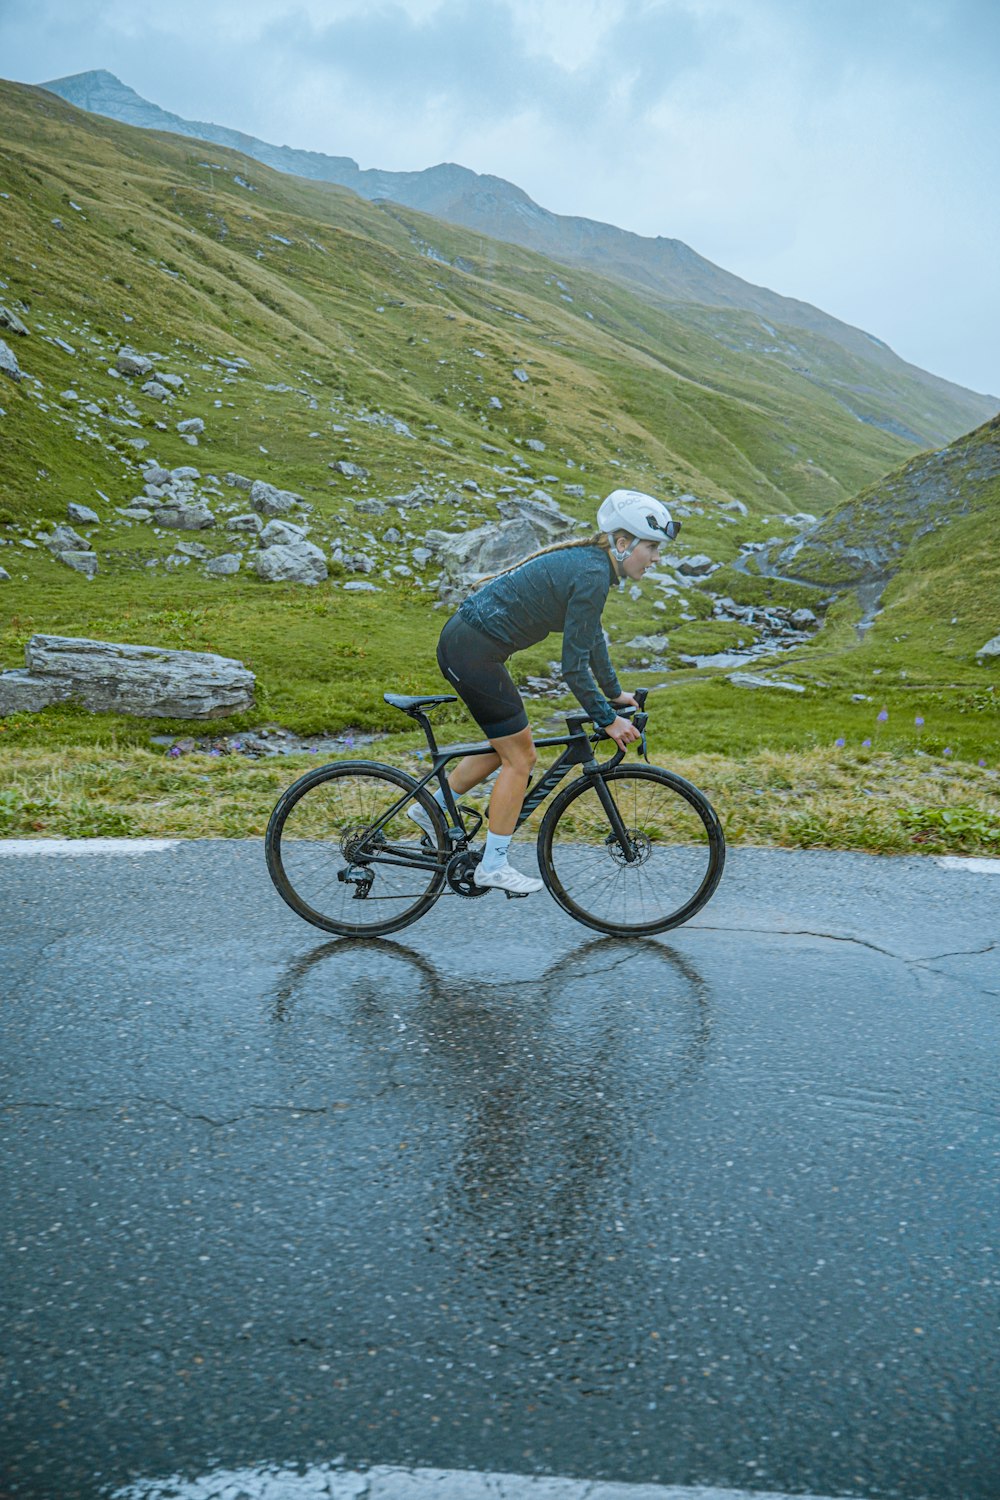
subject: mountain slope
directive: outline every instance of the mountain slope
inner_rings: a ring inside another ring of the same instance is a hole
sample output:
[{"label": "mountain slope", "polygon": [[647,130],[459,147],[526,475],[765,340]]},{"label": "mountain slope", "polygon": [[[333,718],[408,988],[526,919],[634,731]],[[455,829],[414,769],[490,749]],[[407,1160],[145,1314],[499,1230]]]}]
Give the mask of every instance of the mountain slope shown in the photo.
[{"label": "mountain slope", "polygon": [[[545,441],[549,454],[539,472],[587,463],[595,487],[610,483],[623,463],[668,493],[691,491],[713,504],[738,499],[750,512],[747,527],[705,518],[706,543],[729,554],[754,530],[752,517],[805,509],[820,514],[908,455],[913,444],[873,423],[862,424],[829,392],[754,347],[752,315],[730,313],[726,341],[703,325],[700,307],[655,308],[606,279],[577,273],[569,302],[553,263],[515,247],[485,246],[479,237],[393,205],[374,206],[339,188],[274,173],[218,146],[207,152],[173,136],[140,132],[76,110],[47,91],[0,86],[2,157],[11,193],[0,205],[11,294],[76,328],[82,309],[107,340],[145,338],[154,349],[179,344],[191,351],[238,352],[252,361],[257,382],[273,384],[296,357],[336,399],[375,409],[394,406],[416,435],[402,444],[389,428],[369,429],[366,447],[373,483],[380,482],[380,454],[406,450],[407,462],[496,485],[495,461],[479,444]],[[288,450],[283,414],[291,396],[271,390],[260,402],[260,422],[270,428],[266,469],[289,465],[303,483],[311,482],[303,449]],[[9,443],[0,460],[14,486],[25,483]],[[848,356],[830,350],[845,380],[853,378]],[[47,344],[35,352],[39,375],[54,356]],[[191,392],[203,381],[196,364],[188,373]]]},{"label": "mountain slope", "polygon": [[[661,305],[698,304],[703,324],[723,343],[735,336],[729,312],[754,315],[747,345],[810,379],[835,396],[852,414],[918,444],[940,444],[975,425],[997,410],[998,399],[973,393],[901,361],[883,342],[807,304],[754,286],[712,264],[678,240],[642,237],[589,219],[555,215],[542,208],[513,184],[448,163],[410,174],[360,169],[352,159],[273,145],[214,124],[184,120],[148,102],[104,70],[51,81],[43,86],[84,109],[148,129],[163,130],[226,145],[284,172],[343,185],[369,200],[390,200],[493,238],[530,249],[561,263],[600,272]],[[845,355],[851,369],[846,375],[840,366]]]}]

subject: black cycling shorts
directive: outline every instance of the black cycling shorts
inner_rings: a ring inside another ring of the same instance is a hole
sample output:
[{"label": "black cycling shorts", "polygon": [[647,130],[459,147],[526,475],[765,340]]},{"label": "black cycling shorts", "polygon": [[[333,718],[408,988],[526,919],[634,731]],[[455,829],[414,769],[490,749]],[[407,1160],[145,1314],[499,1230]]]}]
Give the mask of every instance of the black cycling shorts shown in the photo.
[{"label": "black cycling shorts", "polygon": [[505,666],[509,648],[466,623],[457,613],[444,626],[437,649],[437,660],[442,673],[454,688],[487,738],[492,740],[516,734],[528,726],[528,718],[519,694]]}]

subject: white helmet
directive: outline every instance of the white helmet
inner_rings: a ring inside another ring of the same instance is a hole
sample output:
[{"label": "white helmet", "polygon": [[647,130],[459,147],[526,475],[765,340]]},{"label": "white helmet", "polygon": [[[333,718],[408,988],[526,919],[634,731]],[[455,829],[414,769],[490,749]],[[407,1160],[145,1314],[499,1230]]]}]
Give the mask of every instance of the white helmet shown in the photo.
[{"label": "white helmet", "polygon": [[[628,489],[616,489],[604,499],[597,513],[597,528],[610,536],[619,531],[627,532],[635,538],[661,542],[675,539],[680,529],[680,522],[673,520],[667,507],[660,501],[644,492]],[[618,562],[625,562],[634,548],[635,542],[620,554],[616,546],[613,551]]]}]

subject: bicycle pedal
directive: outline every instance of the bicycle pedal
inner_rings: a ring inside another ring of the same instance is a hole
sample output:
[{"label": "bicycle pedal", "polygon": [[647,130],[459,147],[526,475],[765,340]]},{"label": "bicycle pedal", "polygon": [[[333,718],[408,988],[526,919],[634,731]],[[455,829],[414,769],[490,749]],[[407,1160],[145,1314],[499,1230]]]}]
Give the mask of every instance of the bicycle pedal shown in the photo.
[{"label": "bicycle pedal", "polygon": [[508,899],[525,899],[531,893],[527,892],[523,892],[505,891],[504,893]]}]

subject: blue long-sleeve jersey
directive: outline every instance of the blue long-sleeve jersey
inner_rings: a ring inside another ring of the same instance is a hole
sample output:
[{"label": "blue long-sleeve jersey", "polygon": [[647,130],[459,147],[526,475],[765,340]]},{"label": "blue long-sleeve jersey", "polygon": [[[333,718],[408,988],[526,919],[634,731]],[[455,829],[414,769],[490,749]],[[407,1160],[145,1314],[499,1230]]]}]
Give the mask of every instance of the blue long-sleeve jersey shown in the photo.
[{"label": "blue long-sleeve jersey", "polygon": [[468,624],[514,652],[538,643],[552,632],[562,632],[562,673],[571,691],[599,727],[607,727],[617,715],[609,699],[619,696],[622,690],[611,664],[600,621],[610,588],[619,581],[606,550],[596,545],[561,549],[530,560],[486,583],[459,606],[458,614]]}]

